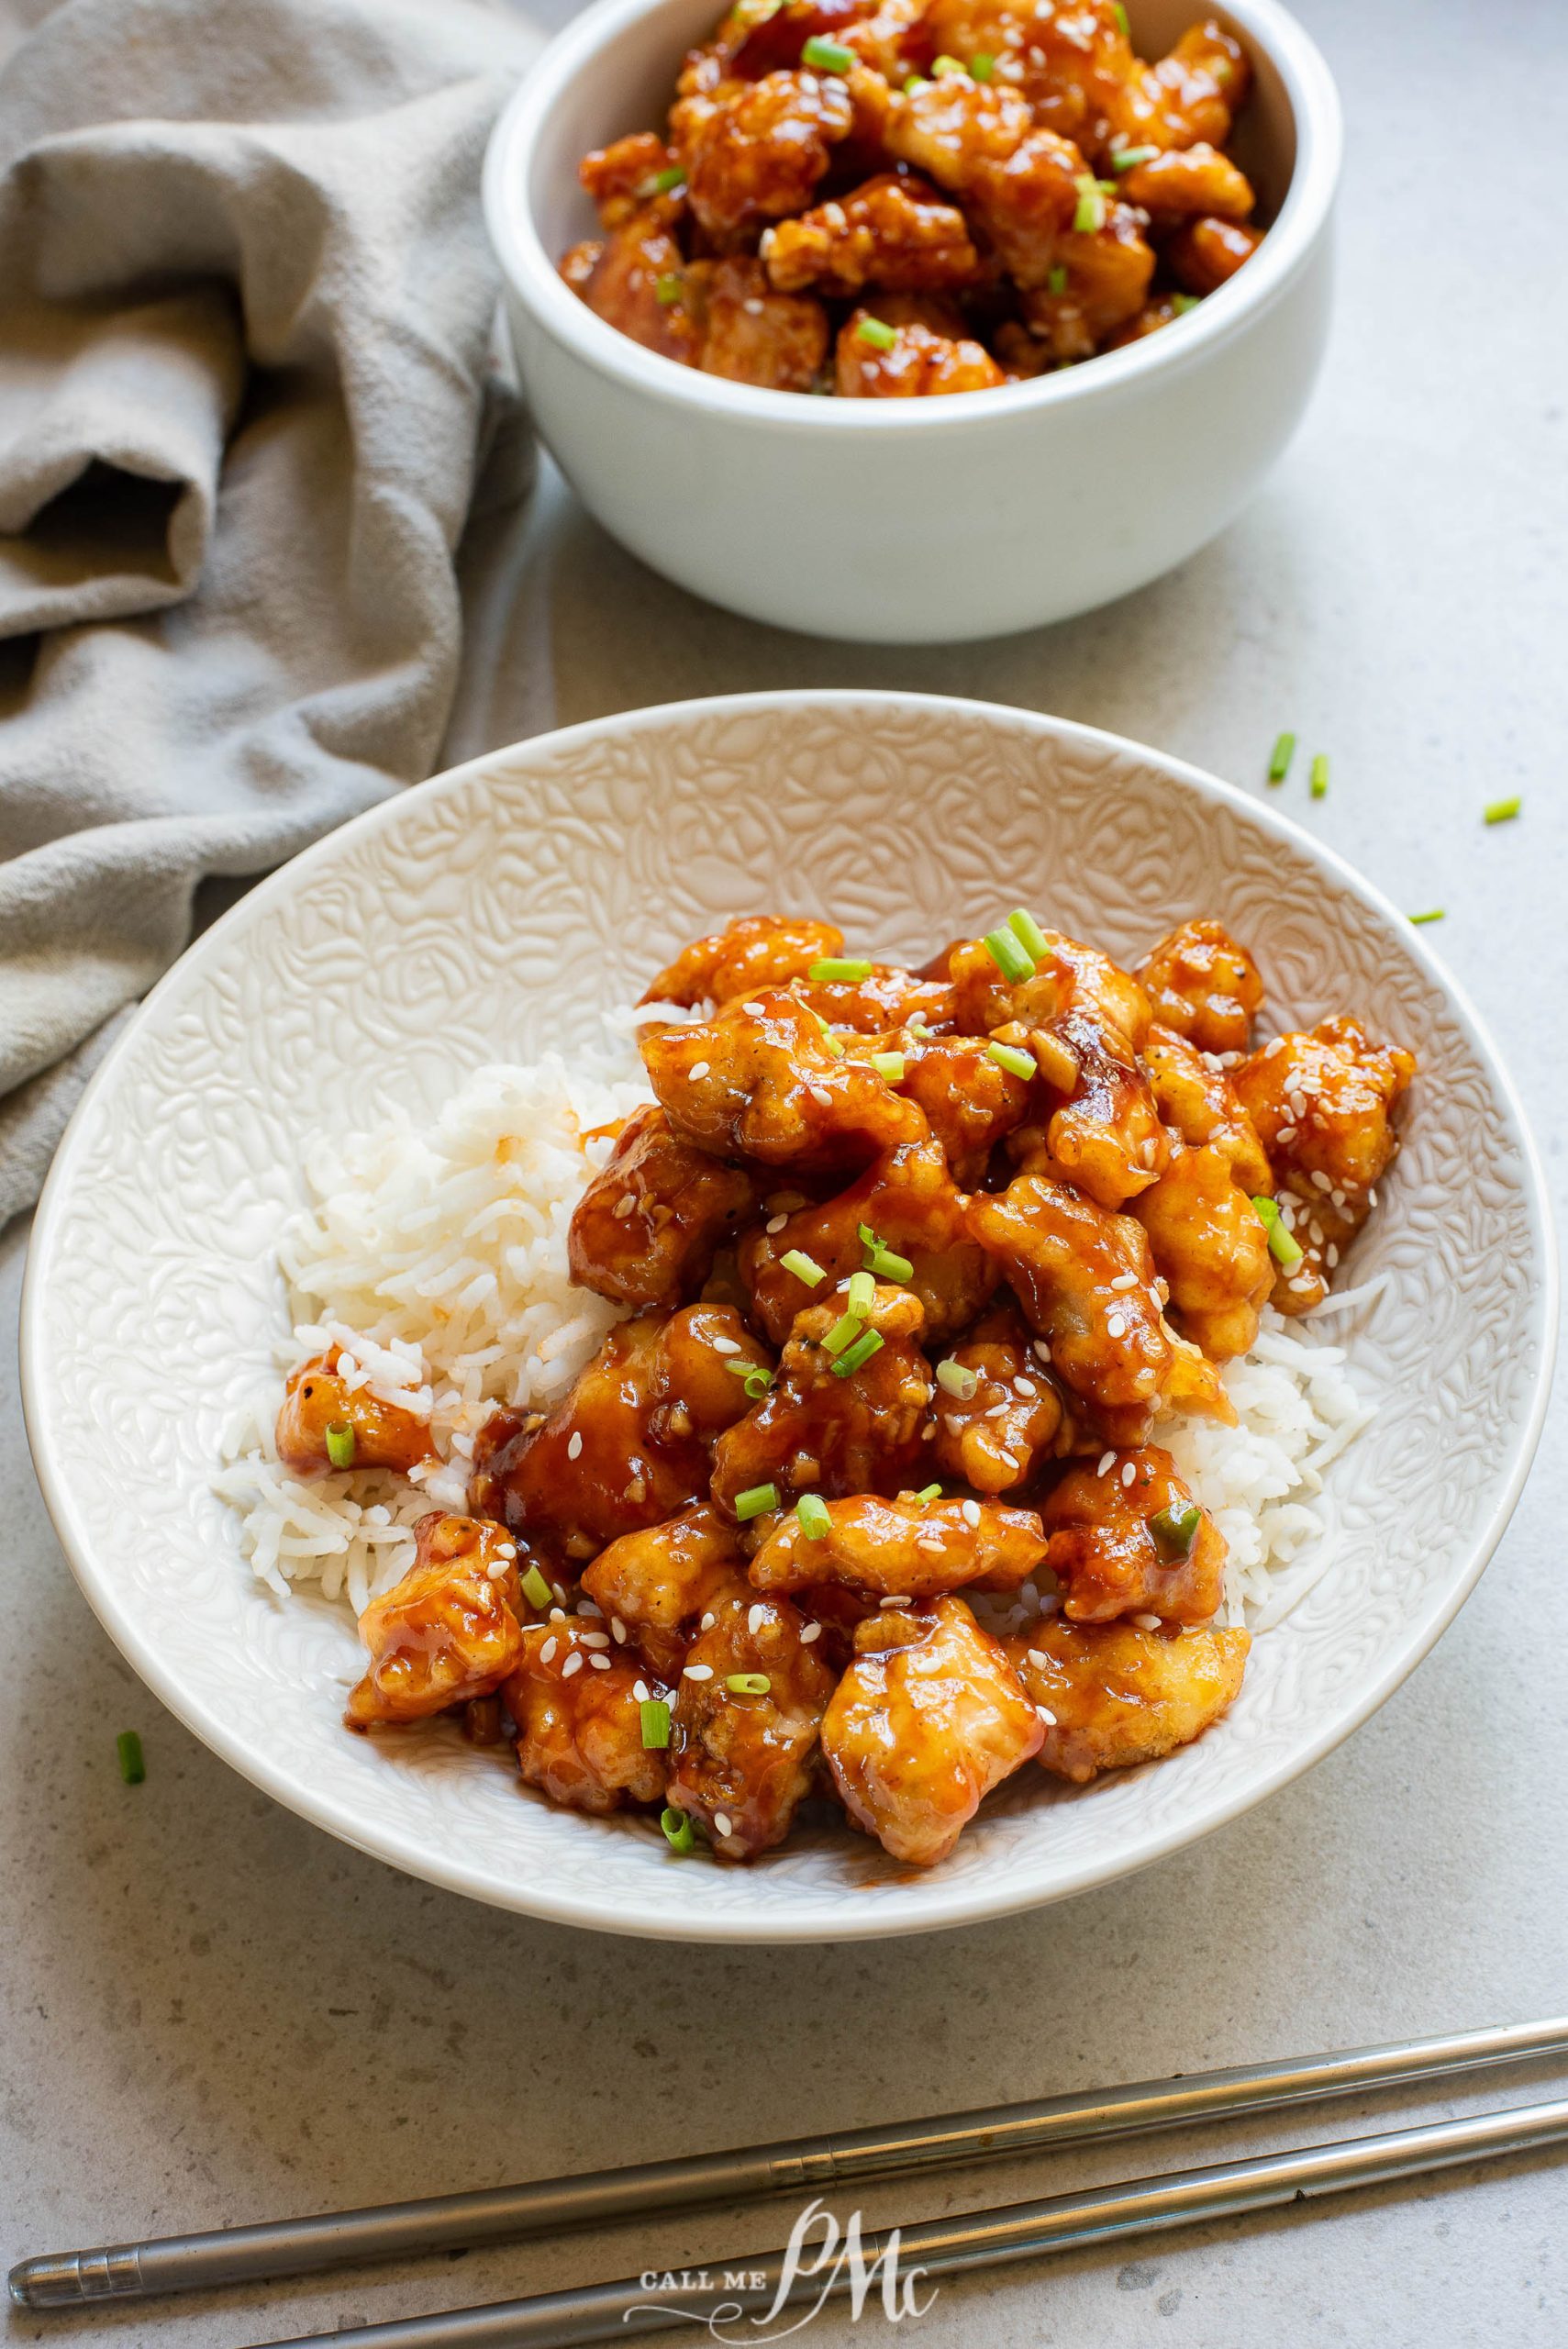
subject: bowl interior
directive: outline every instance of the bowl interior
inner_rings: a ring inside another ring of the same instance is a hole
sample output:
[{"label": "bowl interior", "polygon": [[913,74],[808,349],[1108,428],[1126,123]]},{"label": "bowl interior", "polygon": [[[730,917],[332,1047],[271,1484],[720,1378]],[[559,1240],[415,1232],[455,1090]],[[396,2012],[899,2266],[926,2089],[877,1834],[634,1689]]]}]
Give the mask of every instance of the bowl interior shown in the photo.
[{"label": "bowl interior", "polygon": [[[577,180],[577,167],[584,154],[630,132],[662,126],[685,51],[709,36],[721,12],[717,0],[660,0],[660,5],[632,12],[611,6],[569,34],[577,63],[561,80],[543,116],[527,168],[526,203],[545,251],[552,264],[575,241],[597,233],[596,215]],[[1193,0],[1133,0],[1128,13],[1140,51],[1153,60],[1165,53],[1184,29],[1205,13],[1216,14],[1235,29],[1253,60],[1254,88],[1238,127],[1231,150],[1258,190],[1262,218],[1277,216],[1292,180],[1296,145],[1295,109],[1284,77],[1258,28],[1223,8],[1206,12]]]},{"label": "bowl interior", "polygon": [[[1551,1264],[1536,1169],[1506,1079],[1415,932],[1366,886],[1267,809],[1139,746],[1031,714],[909,696],[780,694],[693,704],[605,720],[486,758],[375,810],[274,876],[199,943],[158,990],[90,1091],[58,1161],[36,1230],[23,1327],[27,1408],[43,1488],[84,1590],[130,1661],[195,1731],[257,1782],[328,1830],[422,1876],[506,1906],[608,1929],[690,1938],[791,1940],[896,1932],[1006,1912],[1125,1872],[1234,1815],[1322,1753],[1389,1693],[1457,1608],[1507,1518],[1537,1434],[1550,1348]],[[265,1375],[288,1316],[271,1253],[312,1136],[373,1121],[390,1099],[431,1108],[463,1068],[583,1041],[677,943],[748,908],[830,911],[855,941],[900,954],[989,924],[1018,902],[1127,956],[1184,913],[1215,912],[1254,946],[1278,1025],[1351,1008],[1421,1057],[1406,1144],[1354,1270],[1393,1275],[1356,1346],[1383,1411],[1328,1477],[1338,1533],[1333,1567],[1285,1625],[1261,1641],[1236,1710],[1195,1748],[1072,1793],[1026,1773],[934,1873],[900,1871],[864,1841],[828,1830],[748,1871],[673,1861],[644,1823],[582,1820],[536,1801],[507,1766],[439,1730],[395,1743],[351,1738],[338,1720],[358,1652],[349,1620],[309,1597],[277,1603],[253,1584],[210,1484],[228,1417]]]}]

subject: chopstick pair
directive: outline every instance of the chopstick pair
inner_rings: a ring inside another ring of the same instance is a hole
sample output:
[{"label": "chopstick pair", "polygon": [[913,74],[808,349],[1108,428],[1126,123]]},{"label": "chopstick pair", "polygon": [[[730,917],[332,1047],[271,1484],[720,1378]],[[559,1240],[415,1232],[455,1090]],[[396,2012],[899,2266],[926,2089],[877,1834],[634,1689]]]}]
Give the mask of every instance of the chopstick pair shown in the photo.
[{"label": "chopstick pair", "polygon": [[[1317,2099],[1568,2052],[1568,2018],[1381,2046],[946,2116],[908,2123],[351,2211],[27,2259],[10,2271],[12,2299],[34,2310],[307,2274],[345,2264],[489,2244],[556,2230],[779,2193],[812,2194],[886,2177],[1300,2105]],[[898,2260],[932,2277],[1263,2207],[1568,2139],[1568,2099],[1136,2181],[898,2230]],[[786,2277],[787,2253],[774,2250],[724,2266],[762,2280],[744,2287],[643,2291],[639,2278],[296,2340],[290,2349],[324,2349],[328,2342],[367,2349],[499,2349],[585,2342],[706,2319],[719,2303],[752,2310],[821,2294],[825,2285],[815,2270]],[[893,2234],[880,2232],[861,2245],[866,2270],[888,2251]],[[851,2289],[846,2268],[828,2289]]]}]

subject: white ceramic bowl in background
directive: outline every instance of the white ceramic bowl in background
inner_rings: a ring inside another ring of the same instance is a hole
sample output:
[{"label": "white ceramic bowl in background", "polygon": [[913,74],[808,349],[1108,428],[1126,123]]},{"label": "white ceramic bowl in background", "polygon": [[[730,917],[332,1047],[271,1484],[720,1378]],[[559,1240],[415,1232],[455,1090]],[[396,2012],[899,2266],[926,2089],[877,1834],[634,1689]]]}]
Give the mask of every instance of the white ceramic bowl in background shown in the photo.
[{"label": "white ceramic bowl in background", "polygon": [[[484,204],[521,375],[540,434],[588,509],[634,553],[685,587],[747,616],[821,635],[877,642],[954,641],[1018,629],[1077,614],[1139,587],[1185,559],[1231,520],[1278,456],[1298,422],[1323,354],[1329,310],[1329,223],[1341,151],[1338,99],[1319,51],[1276,0],[1235,0],[1217,11],[1248,47],[1256,80],[1234,147],[1273,222],[1261,249],[1231,282],[1169,328],[1085,364],[1029,384],[930,400],[851,401],[765,391],[712,377],[651,352],[597,317],[559,278],[560,255],[595,225],[575,172],[586,150],[662,121],[682,55],[717,21],[720,0],[602,0],[553,42],[500,117],[486,161]],[[1135,40],[1157,56],[1202,12],[1197,0],[1129,0]]]},{"label": "white ceramic bowl in background", "polygon": [[[697,702],[606,718],[490,755],[383,805],[294,861],[204,937],[152,995],[86,1094],[53,1168],[34,1231],[23,1313],[24,1399],[42,1489],[81,1585],[117,1645],[166,1704],[248,1777],[334,1834],[437,1884],[519,1910],[614,1931],[695,1940],[789,1942],[890,1934],[1002,1915],[1120,1876],[1229,1820],[1319,1758],[1389,1695],[1453,1616],[1503,1531],[1540,1434],[1555,1322],[1555,1267],[1539,1172],[1512,1091],[1474,1018],[1410,924],[1331,854],[1259,803],[1149,749],[1054,718],[972,703],[873,693],[779,693]],[[599,1007],[629,998],[678,944],[744,909],[830,912],[860,944],[915,957],[1020,903],[1127,957],[1188,912],[1217,913],[1257,951],[1277,1024],[1352,1008],[1420,1056],[1403,1150],[1352,1271],[1394,1276],[1355,1343],[1359,1375],[1383,1393],[1381,1416],[1328,1473],[1338,1532],[1332,1567],[1286,1623],[1259,1641],[1234,1710],[1191,1749],[1077,1791],[1021,1772],[934,1872],[899,1870],[867,1840],[825,1827],[747,1870],[673,1859],[647,1822],[578,1818],[528,1793],[506,1758],[478,1754],[442,1727],[404,1741],[356,1739],[339,1726],[344,1687],[361,1666],[350,1620],[308,1595],[278,1603],[254,1584],[210,1483],[228,1418],[265,1375],[289,1319],[272,1253],[311,1138],[374,1121],[389,1099],[433,1108],[464,1069],[593,1035]]]}]

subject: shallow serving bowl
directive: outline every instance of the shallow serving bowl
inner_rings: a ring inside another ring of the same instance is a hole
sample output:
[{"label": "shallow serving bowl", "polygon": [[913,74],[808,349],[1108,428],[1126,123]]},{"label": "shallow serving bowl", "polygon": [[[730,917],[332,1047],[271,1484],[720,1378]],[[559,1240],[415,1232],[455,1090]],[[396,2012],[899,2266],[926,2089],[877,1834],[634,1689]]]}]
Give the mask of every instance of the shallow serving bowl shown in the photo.
[{"label": "shallow serving bowl", "polygon": [[[1326,1753],[1389,1696],[1454,1615],[1505,1528],[1537,1442],[1550,1371],[1555,1271],[1540,1174],[1513,1092],[1474,1017],[1406,920],[1329,852],[1246,796],[1143,747],[1050,717],[921,696],[801,692],[728,697],[613,717],[486,756],[361,817],[266,882],[195,945],[150,997],[81,1104],[39,1211],[24,1305],[25,1405],[44,1494],[83,1591],[123,1653],[168,1706],[244,1775],[335,1835],[432,1882],[512,1909],[607,1930],[687,1939],[784,1942],[888,1934],[997,1916],[1120,1876],[1232,1819]],[[366,1742],[340,1728],[345,1677],[359,1669],[351,1620],[308,1594],[279,1603],[255,1585],[210,1482],[228,1418],[265,1375],[289,1315],[272,1254],[310,1137],[373,1122],[390,1100],[433,1108],[468,1067],[593,1036],[599,1007],[628,999],[678,943],[744,909],[829,911],[857,943],[916,956],[1018,904],[1126,955],[1191,911],[1220,915],[1259,954],[1277,1024],[1352,1008],[1420,1055],[1405,1146],[1352,1271],[1393,1275],[1356,1341],[1355,1365],[1384,1397],[1382,1413],[1328,1475],[1339,1531],[1332,1567],[1285,1623],[1259,1641],[1236,1709],[1192,1749],[1074,1792],[1023,1772],[934,1873],[901,1871],[864,1840],[829,1828],[747,1870],[672,1858],[648,1825],[550,1809],[504,1765],[445,1731]]]},{"label": "shallow serving bowl", "polygon": [[[1233,146],[1272,225],[1261,249],[1232,281],[1181,320],[1122,351],[1030,384],[928,400],[847,400],[762,390],[710,376],[649,351],[596,317],[559,278],[560,255],[596,226],[575,173],[584,151],[662,121],[682,55],[717,22],[723,0],[601,0],[555,40],[501,117],[487,158],[484,200],[520,371],[540,434],[589,510],[634,553],[683,585],[740,613],[794,629],[865,641],[951,641],[1018,629],[1083,612],[1145,584],[1184,560],[1232,519],[1284,448],[1308,398],[1328,335],[1330,217],[1341,149],[1338,98],[1319,52],[1277,0],[1234,0],[1216,11],[1249,49],[1256,79]],[[1129,0],[1132,32],[1142,53],[1157,57],[1206,9],[1195,0]]]}]

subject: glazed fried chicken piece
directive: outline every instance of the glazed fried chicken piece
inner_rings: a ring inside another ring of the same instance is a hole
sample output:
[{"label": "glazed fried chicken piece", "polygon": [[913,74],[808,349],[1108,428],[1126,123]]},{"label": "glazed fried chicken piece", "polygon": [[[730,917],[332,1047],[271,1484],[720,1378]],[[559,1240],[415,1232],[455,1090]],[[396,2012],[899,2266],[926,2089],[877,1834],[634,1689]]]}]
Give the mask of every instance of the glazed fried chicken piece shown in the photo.
[{"label": "glazed fried chicken piece", "polygon": [[814,962],[842,956],[843,933],[832,925],[806,917],[760,915],[735,918],[722,932],[706,935],[685,947],[650,984],[639,1001],[643,1004],[672,1003],[689,1008],[707,1001],[720,1006],[733,999],[787,986],[792,980],[805,976]]},{"label": "glazed fried chicken piece", "polygon": [[759,1193],[756,1176],[709,1155],[675,1133],[664,1110],[651,1105],[636,1111],[624,1127],[609,1161],[587,1186],[573,1213],[569,1231],[569,1261],[573,1282],[620,1304],[673,1308],[696,1294],[708,1275],[716,1254],[753,1212]]},{"label": "glazed fried chicken piece", "polygon": [[[385,1467],[401,1473],[435,1457],[428,1419],[380,1398],[367,1385],[351,1386],[335,1364],[342,1358],[322,1353],[303,1364],[289,1375],[275,1430],[276,1445],[281,1463],[298,1475],[318,1475],[335,1467]],[[334,1462],[332,1447],[344,1456]]]},{"label": "glazed fried chicken piece", "polygon": [[1146,1434],[1173,1373],[1173,1348],[1154,1288],[1155,1270],[1145,1232],[1132,1217],[1106,1210],[1071,1186],[1040,1173],[1018,1175],[1001,1195],[973,1195],[968,1215],[969,1230],[997,1263],[1017,1293],[1031,1326],[1050,1344],[1052,1364],[1063,1384],[1109,1441],[1138,1442]]},{"label": "glazed fried chicken piece", "polygon": [[1140,71],[1130,83],[1120,126],[1130,143],[1152,143],[1164,148],[1186,148],[1202,142],[1221,148],[1229,135],[1235,115],[1244,102],[1251,84],[1251,66],[1239,39],[1216,19],[1208,18],[1185,29],[1165,58]]},{"label": "glazed fried chicken piece", "polygon": [[751,1157],[770,1165],[791,1165],[806,1172],[851,1170],[922,1129],[923,1119],[872,1067],[833,1053],[811,1011],[792,993],[774,989],[728,1003],[710,1021],[646,1036],[640,1047],[651,1085],[677,1131],[717,1157]]},{"label": "glazed fried chicken piece", "polygon": [[1145,304],[1157,258],[1143,235],[1144,216],[1126,202],[1106,199],[1103,222],[1096,228],[1066,231],[1056,239],[1054,270],[1045,282],[1025,286],[1019,306],[1028,329],[1054,361],[1066,362],[1092,357],[1112,335],[1140,315]]},{"label": "glazed fried chicken piece", "polygon": [[921,1343],[925,1324],[920,1300],[906,1289],[878,1286],[863,1326],[882,1341],[858,1367],[842,1376],[824,1341],[846,1312],[847,1289],[798,1316],[781,1359],[775,1383],[747,1417],[721,1437],[715,1450],[711,1490],[716,1505],[728,1512],[740,1494],[772,1483],[785,1501],[807,1490],[832,1496],[873,1492],[894,1494],[908,1484],[921,1454],[921,1431],[933,1389]]},{"label": "glazed fried chicken piece", "polygon": [[1103,147],[1126,102],[1127,84],[1139,68],[1112,0],[1078,0],[1070,7],[1040,11],[1029,0],[932,0],[924,22],[936,50],[963,61],[982,54],[993,60],[993,72],[1028,103],[1035,121],[1073,140],[1089,156]]},{"label": "glazed fried chicken piece", "polygon": [[766,1370],[769,1359],[731,1308],[698,1304],[669,1316],[650,1311],[616,1326],[563,1400],[547,1416],[495,1413],[476,1442],[469,1499],[475,1514],[495,1518],[552,1554],[581,1561],[623,1534],[656,1524],[701,1497],[707,1484],[710,1444],[749,1408],[743,1382],[727,1367],[734,1363]]},{"label": "glazed fried chicken piece", "polygon": [[[816,1628],[784,1598],[761,1597],[743,1586],[735,1595],[717,1601],[712,1624],[699,1633],[688,1652],[674,1698],[668,1801],[700,1820],[719,1857],[744,1862],[783,1842],[811,1784],[822,1716],[833,1687],[833,1675],[815,1649]],[[740,1675],[766,1685],[737,1687],[730,1681]]]},{"label": "glazed fried chicken piece", "polygon": [[994,1147],[1023,1122],[1032,1095],[1029,1082],[989,1057],[987,1038],[971,1036],[907,1034],[885,1041],[895,1044],[906,1063],[897,1088],[922,1110],[945,1155],[955,1185],[973,1188],[984,1177]]},{"label": "glazed fried chicken piece", "polygon": [[1256,1339],[1261,1311],[1273,1286],[1274,1267],[1266,1228],[1238,1178],[1228,1151],[1218,1143],[1178,1150],[1160,1181],[1133,1204],[1132,1210],[1148,1234],[1155,1266],[1169,1288],[1172,1319],[1213,1362],[1224,1361],[1248,1353]]},{"label": "glazed fried chicken piece", "polygon": [[808,393],[816,387],[827,357],[829,331],[827,311],[814,296],[776,293],[755,258],[732,256],[717,261],[702,260],[686,264],[681,298],[693,304],[702,338],[695,362],[703,372],[767,389]]},{"label": "glazed fried chicken piece", "polygon": [[736,79],[756,82],[770,73],[799,68],[806,41],[824,38],[841,43],[848,29],[873,14],[876,0],[783,0],[783,5],[773,8],[751,6],[749,27],[734,55],[729,70]]},{"label": "glazed fried chicken piece", "polygon": [[1214,292],[1239,270],[1262,242],[1262,232],[1247,225],[1218,218],[1200,218],[1177,230],[1164,242],[1164,258],[1182,288],[1201,297]]},{"label": "glazed fried chicken piece", "polygon": [[560,264],[562,277],[595,314],[646,348],[684,364],[695,364],[700,342],[694,317],[679,302],[661,299],[661,292],[679,284],[684,263],[682,248],[661,207],[636,210],[602,240],[590,240],[572,249]]},{"label": "glazed fried chicken piece", "polygon": [[751,1289],[752,1316],[776,1344],[787,1337],[799,1311],[825,1292],[808,1286],[784,1261],[788,1254],[805,1254],[836,1284],[863,1267],[869,1255],[862,1227],[912,1265],[907,1286],[923,1308],[925,1338],[932,1343],[968,1325],[996,1285],[995,1270],[968,1230],[962,1202],[949,1174],[940,1144],[928,1132],[880,1157],[847,1189],[749,1234],[739,1251],[741,1277]]},{"label": "glazed fried chicken piece", "polygon": [[896,398],[942,396],[995,387],[1003,382],[1003,374],[982,344],[967,337],[950,338],[917,321],[895,325],[881,319],[879,306],[856,310],[840,331],[835,347],[835,390],[841,398]]},{"label": "glazed fried chicken piece", "polygon": [[584,157],[577,173],[606,228],[617,228],[637,213],[655,206],[659,218],[670,226],[684,206],[676,190],[660,190],[658,178],[674,165],[675,156],[658,135],[647,132],[631,134]]},{"label": "glazed fried chicken piece", "polygon": [[1254,191],[1241,171],[1215,147],[1201,142],[1187,148],[1168,150],[1137,164],[1121,178],[1120,192],[1124,201],[1147,212],[1156,231],[1207,216],[1236,221],[1246,221],[1255,204]]},{"label": "glazed fried chicken piece", "polygon": [[862,1494],[827,1503],[828,1525],[820,1534],[807,1532],[793,1511],[778,1525],[751,1561],[748,1577],[758,1590],[794,1592],[827,1583],[843,1586],[861,1598],[926,1599],[973,1583],[989,1590],[1016,1591],[1045,1557],[1046,1541],[1035,1512],[990,1501],[923,1501],[905,1492],[893,1499]]},{"label": "glazed fried chicken piece", "polygon": [[1304,1253],[1302,1262],[1279,1268],[1272,1302],[1286,1314],[1301,1314],[1321,1300],[1340,1265],[1344,1250],[1366,1219],[1377,1183],[1398,1150],[1394,1115],[1416,1072],[1417,1062],[1408,1051],[1377,1044],[1353,1017],[1340,1017],[1323,1021],[1310,1031],[1292,1031],[1260,1049],[1235,1072],[1235,1086],[1273,1165],[1282,1220]]},{"label": "glazed fried chicken piece", "polygon": [[1102,1770],[1137,1766],[1193,1742],[1228,1710],[1240,1687],[1251,1638],[1243,1629],[1192,1629],[1173,1637],[1122,1622],[1079,1626],[1050,1618],[1004,1642],[1020,1682],[1049,1724],[1037,1759],[1045,1769],[1077,1785],[1089,1782]]},{"label": "glazed fried chicken piece", "polygon": [[940,291],[974,284],[982,275],[981,261],[962,212],[921,177],[883,173],[845,195],[765,230],[760,252],[770,281],[780,292],[815,291],[835,298],[851,298],[869,285],[886,291]]},{"label": "glazed fried chicken piece", "polygon": [[834,1692],[822,1724],[822,1748],[850,1818],[879,1840],[895,1860],[929,1866],[947,1858],[985,1795],[1040,1751],[1046,1730],[999,1642],[981,1629],[962,1598],[946,1595],[929,1611],[878,1611],[856,1631],[854,1657]]},{"label": "glazed fried chicken piece", "polygon": [[1052,1109],[1037,1150],[1023,1134],[1014,1155],[1020,1165],[1057,1174],[1106,1208],[1120,1208],[1156,1182],[1169,1162],[1169,1143],[1141,1063],[1129,1041],[1089,1010],[1070,1010],[1045,1029],[1029,1030],[1026,1042],[1047,1076],[1048,1093],[1061,1104]]},{"label": "glazed fried chicken piece", "polygon": [[1157,1025],[1150,1030],[1141,1056],[1160,1116],[1183,1143],[1194,1148],[1213,1146],[1223,1152],[1240,1186],[1250,1195],[1272,1186],[1269,1161],[1229,1073],[1176,1030]]},{"label": "glazed fried chicken piece", "polygon": [[523,1778],[565,1808],[603,1815],[629,1803],[647,1804],[662,1800],[666,1775],[665,1751],[643,1748],[639,1687],[651,1698],[667,1698],[670,1692],[612,1647],[610,1633],[591,1619],[563,1617],[529,1626],[522,1636],[522,1653],[505,1687],[506,1702],[517,1730],[517,1751]]},{"label": "glazed fried chicken piece", "polygon": [[1200,1050],[1218,1054],[1244,1052],[1248,1048],[1252,1020],[1262,1002],[1263,988],[1258,968],[1250,953],[1215,919],[1193,919],[1183,922],[1159,941],[1136,967],[1136,975],[1146,991],[1156,1022],[1185,1038]]},{"label": "glazed fried chicken piece", "polygon": [[[851,980],[814,980],[807,976],[794,981],[794,993],[830,1028],[877,1041],[876,1049],[903,1048],[904,1039],[890,1033],[911,1023],[934,1029],[946,1023],[951,1011],[951,994],[944,985],[897,965],[873,963],[863,977]],[[891,301],[885,306],[896,315],[904,306]]]},{"label": "glazed fried chicken piece", "polygon": [[720,1593],[739,1582],[745,1569],[734,1526],[706,1502],[698,1502],[657,1525],[621,1537],[603,1551],[583,1573],[583,1587],[612,1627],[617,1622],[628,1631],[640,1654],[662,1678],[677,1678],[695,1625]]},{"label": "glazed fried chicken piece", "polygon": [[970,1330],[946,1358],[975,1379],[972,1394],[955,1395],[939,1377],[934,1404],[937,1431],[931,1451],[932,1467],[984,1493],[1010,1492],[1029,1482],[1041,1463],[1051,1456],[1064,1427],[1062,1399],[1051,1372],[1040,1362],[1015,1302],[1007,1295]]},{"label": "glazed fried chicken piece", "polygon": [[412,1721],[486,1695],[499,1687],[517,1663],[522,1645],[517,1544],[496,1525],[433,1510],[416,1523],[417,1563],[394,1588],[370,1604],[359,1620],[360,1635],[373,1660],[349,1698],[344,1720],[351,1728]]},{"label": "glazed fried chicken piece", "polygon": [[843,80],[806,71],[771,72],[756,83],[723,84],[699,117],[677,108],[671,117],[672,133],[687,173],[687,196],[694,217],[719,250],[737,249],[770,221],[806,209],[837,145],[847,137],[854,122],[854,106]]},{"label": "glazed fried chicken piece", "polygon": [[[971,1034],[1036,1030],[1048,1032],[1070,1012],[1088,1016],[1139,1052],[1148,1032],[1151,1017],[1149,1000],[1137,980],[1097,949],[1056,931],[1044,930],[1044,949],[1030,977],[1016,982],[1006,978],[983,941],[960,941],[939,958],[942,975],[951,988],[953,1024]],[[1050,1056],[1041,1063],[1048,1079],[1060,1081]]]},{"label": "glazed fried chicken piece", "polygon": [[1069,1467],[1040,1511],[1048,1538],[1047,1564],[1063,1589],[1063,1613],[1073,1622],[1096,1622],[1146,1615],[1179,1624],[1207,1623],[1219,1606],[1227,1553],[1224,1538],[1176,1473],[1170,1453],[1153,1445],[1115,1452],[1106,1460]]},{"label": "glazed fried chicken piece", "polygon": [[1056,260],[1058,240],[1072,226],[1086,166],[1079,150],[1050,129],[1037,127],[1027,103],[1004,82],[974,82],[965,74],[951,74],[895,95],[880,78],[858,67],[848,78],[862,119],[889,154],[962,199],[1006,271],[1021,287],[1044,284]]}]

